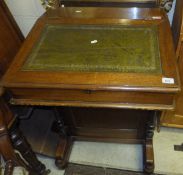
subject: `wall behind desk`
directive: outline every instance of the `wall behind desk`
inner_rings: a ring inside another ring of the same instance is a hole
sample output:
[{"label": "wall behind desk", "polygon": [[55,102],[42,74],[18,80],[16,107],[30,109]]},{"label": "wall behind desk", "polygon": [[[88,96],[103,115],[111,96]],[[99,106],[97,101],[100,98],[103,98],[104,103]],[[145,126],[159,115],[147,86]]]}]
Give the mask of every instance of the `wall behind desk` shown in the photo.
[{"label": "wall behind desk", "polygon": [[36,21],[45,11],[40,2],[40,0],[5,0],[6,3],[14,17],[21,30],[25,37],[27,36],[32,27]]},{"label": "wall behind desk", "polygon": [[[45,11],[40,2],[40,0],[5,0],[8,6],[16,21],[25,37],[27,36],[32,27],[36,21]],[[172,22],[173,12],[174,14],[175,2],[177,0],[174,0],[173,8],[172,9],[168,14],[170,20],[170,24]]]}]

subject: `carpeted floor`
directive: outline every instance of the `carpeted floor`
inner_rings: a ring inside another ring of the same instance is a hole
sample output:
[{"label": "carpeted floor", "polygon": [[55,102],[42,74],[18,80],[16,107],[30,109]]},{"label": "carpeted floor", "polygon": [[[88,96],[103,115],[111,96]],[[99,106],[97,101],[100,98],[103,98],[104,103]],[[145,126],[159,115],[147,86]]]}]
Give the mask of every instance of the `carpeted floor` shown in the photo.
[{"label": "carpeted floor", "polygon": [[131,171],[125,171],[116,169],[106,168],[91,166],[82,165],[76,164],[69,164],[65,171],[65,174],[63,175],[145,175],[144,173],[140,173]]}]

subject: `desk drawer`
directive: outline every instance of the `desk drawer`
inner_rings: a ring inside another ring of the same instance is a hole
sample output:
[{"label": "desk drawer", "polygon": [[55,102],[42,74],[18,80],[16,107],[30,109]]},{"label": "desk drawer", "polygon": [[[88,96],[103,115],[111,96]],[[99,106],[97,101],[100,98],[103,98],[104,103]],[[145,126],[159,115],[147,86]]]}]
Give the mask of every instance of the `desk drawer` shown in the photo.
[{"label": "desk drawer", "polygon": [[174,98],[174,94],[158,93],[144,92],[140,92],[118,91],[114,91],[96,90],[98,91],[92,90],[82,90],[60,89],[34,89],[28,88],[24,89],[18,88],[14,88],[10,90],[10,91],[14,99],[18,99],[19,101],[27,99],[28,100],[46,101],[61,102],[59,103],[66,102],[78,102],[101,103],[99,104],[106,103],[112,103],[116,104],[120,103],[131,104],[141,104],[152,105],[150,104],[157,105],[173,105]]}]

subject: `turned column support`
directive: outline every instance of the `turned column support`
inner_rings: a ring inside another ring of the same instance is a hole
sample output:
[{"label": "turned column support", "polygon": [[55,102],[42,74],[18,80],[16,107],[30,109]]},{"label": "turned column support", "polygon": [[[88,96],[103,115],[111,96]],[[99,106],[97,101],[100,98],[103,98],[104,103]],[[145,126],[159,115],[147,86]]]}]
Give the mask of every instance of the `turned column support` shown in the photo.
[{"label": "turned column support", "polygon": [[150,116],[148,119],[146,126],[145,140],[144,147],[144,172],[148,173],[150,174],[154,172],[154,167],[155,167],[154,163],[154,159],[153,142],[153,138],[155,126],[155,116]]},{"label": "turned column support", "polygon": [[33,152],[31,147],[29,143],[28,143],[26,139],[23,135],[19,128],[19,123],[18,119],[15,119],[10,129],[9,130],[10,137],[13,145],[14,149],[18,151],[18,155],[22,158],[26,165],[26,169],[30,172],[35,175],[46,175],[50,173],[50,171],[46,169],[45,165],[40,162],[37,158],[35,153]]},{"label": "turned column support", "polygon": [[18,127],[18,119],[14,117],[9,108],[3,100],[1,97],[0,102],[0,152],[2,155],[6,163],[5,170],[5,175],[12,175],[14,166],[21,166],[28,170],[32,175],[45,175],[49,173],[50,172],[46,170],[45,164],[44,166],[37,158],[35,154],[32,150],[30,146],[22,134]]},{"label": "turned column support", "polygon": [[[0,153],[3,157],[5,161],[5,173],[3,174],[7,175],[11,175],[13,174],[13,170],[15,166],[19,164],[19,161],[18,161],[15,153],[10,141],[8,133],[5,127],[5,125],[3,126],[1,122],[3,121],[0,121]],[[1,114],[0,117],[1,119]]]},{"label": "turned column support", "polygon": [[60,137],[60,140],[57,147],[56,153],[56,157],[55,162],[56,166],[60,169],[64,169],[67,166],[70,155],[72,148],[73,142],[72,138],[68,135],[67,128],[66,128],[64,123],[63,116],[62,112],[57,110],[57,108],[55,108],[53,109],[55,116],[55,122],[54,122],[52,127],[52,131],[56,132]]},{"label": "turned column support", "polygon": [[[7,118],[5,118],[5,113],[3,112],[7,112],[7,108],[2,99],[0,99],[0,153],[3,157],[6,164],[5,167],[5,175],[9,175],[13,174],[14,165],[15,166],[20,164],[20,163],[17,158],[11,143],[8,132],[7,125],[5,121],[5,119],[10,121],[12,119],[10,115],[7,115]],[[8,112],[7,114],[9,114]]]}]

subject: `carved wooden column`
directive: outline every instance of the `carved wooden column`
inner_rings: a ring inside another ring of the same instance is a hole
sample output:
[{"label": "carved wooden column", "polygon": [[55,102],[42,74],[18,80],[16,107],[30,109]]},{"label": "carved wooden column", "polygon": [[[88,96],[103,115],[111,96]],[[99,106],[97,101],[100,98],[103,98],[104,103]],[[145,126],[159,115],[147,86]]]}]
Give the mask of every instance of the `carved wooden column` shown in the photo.
[{"label": "carved wooden column", "polygon": [[41,163],[37,158],[35,154],[32,150],[26,139],[24,137],[21,132],[18,128],[18,119],[15,118],[1,97],[0,102],[0,152],[5,160],[6,164],[5,168],[5,174],[8,175],[12,174],[14,166],[21,166],[27,169],[31,174],[38,175],[45,175],[49,173],[44,164]]},{"label": "carved wooden column", "polygon": [[24,159],[27,164],[27,167],[30,172],[36,175],[44,175],[49,174],[50,171],[46,169],[45,165],[40,162],[37,158],[35,154],[32,150],[31,147],[22,133],[19,129],[19,123],[18,119],[15,119],[14,123],[13,121],[13,124],[9,130],[10,135],[11,139],[14,149],[18,150],[18,151]]},{"label": "carved wooden column", "polygon": [[2,112],[0,112],[0,154],[4,156],[3,157],[5,161],[6,164],[5,169],[5,175],[11,175],[13,172],[14,166],[16,166],[18,162],[15,154],[13,150],[13,148],[11,144],[11,141],[10,141],[6,126],[4,123],[2,115]]},{"label": "carved wooden column", "polygon": [[144,172],[149,173],[153,173],[154,169],[155,165],[154,167],[154,159],[153,142],[153,138],[155,126],[155,116],[150,116],[147,122],[146,127],[146,133],[144,147]]},{"label": "carved wooden column", "polygon": [[56,120],[54,124],[53,125],[52,130],[58,134],[59,134],[60,138],[60,140],[57,147],[56,153],[56,157],[55,162],[56,166],[60,169],[64,169],[67,165],[72,148],[73,142],[72,138],[69,135],[67,129],[64,124],[63,118],[63,114],[64,115],[60,109],[58,112],[58,109],[54,108],[55,118]]},{"label": "carved wooden column", "polygon": [[[4,103],[2,99],[0,99],[0,153],[3,157],[5,161],[6,164],[5,169],[5,175],[11,175],[13,172],[14,166],[19,165],[20,165],[24,166],[23,162],[19,161],[14,151],[14,148],[12,147],[11,140],[10,140],[8,131],[7,124],[6,122],[11,122],[11,116],[8,110],[7,111],[7,107]],[[5,116],[6,114],[6,117]],[[6,118],[6,121],[5,120]]]}]

